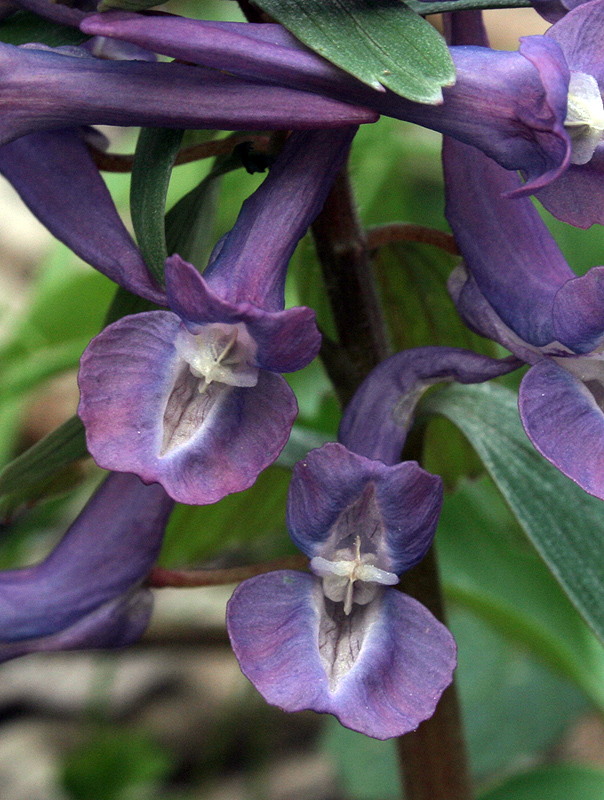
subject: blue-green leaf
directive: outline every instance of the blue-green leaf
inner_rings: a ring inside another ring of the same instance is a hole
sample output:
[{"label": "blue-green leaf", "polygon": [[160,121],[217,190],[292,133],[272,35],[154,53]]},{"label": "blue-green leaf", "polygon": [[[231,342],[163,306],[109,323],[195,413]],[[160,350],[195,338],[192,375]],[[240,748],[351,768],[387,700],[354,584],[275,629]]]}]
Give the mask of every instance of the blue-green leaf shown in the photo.
[{"label": "blue-green leaf", "polygon": [[442,87],[453,84],[455,77],[454,65],[445,42],[433,27],[399,0],[257,0],[256,4],[317,53],[374,88],[386,87],[406,98],[423,103],[436,104],[442,101]]},{"label": "blue-green leaf", "polygon": [[183,138],[183,131],[163,128],[143,128],[140,133],[135,152],[131,181],[130,199],[132,220],[138,244],[148,269],[160,284],[164,284],[164,262],[168,255],[165,236],[165,226],[164,219],[167,194],[172,168]]},{"label": "blue-green leaf", "polygon": [[588,495],[536,452],[522,428],[517,409],[517,399],[514,393],[495,384],[472,386],[453,385],[427,397],[422,405],[422,410],[443,415],[452,421],[470,441],[525,532],[570,599],[601,640],[604,640],[604,502]]}]

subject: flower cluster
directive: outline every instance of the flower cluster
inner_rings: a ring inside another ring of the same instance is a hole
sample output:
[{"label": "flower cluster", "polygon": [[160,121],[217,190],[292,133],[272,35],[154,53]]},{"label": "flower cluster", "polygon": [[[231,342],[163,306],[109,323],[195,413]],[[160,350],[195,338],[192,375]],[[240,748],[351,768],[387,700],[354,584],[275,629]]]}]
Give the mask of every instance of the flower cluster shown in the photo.
[{"label": "flower cluster", "polygon": [[[228,605],[227,626],[241,669],[268,701],[290,711],[305,709],[333,713],[344,725],[379,739],[403,735],[431,716],[456,667],[456,648],[450,632],[420,602],[396,589],[400,576],[420,562],[432,544],[442,503],[442,481],[401,455],[423,391],[442,381],[481,383],[530,363],[520,389],[520,417],[535,448],[587,491],[604,500],[604,266],[576,278],[527,195],[534,194],[558,218],[582,228],[604,220],[603,63],[604,0],[591,0],[570,10],[561,2],[534,3],[554,23],[545,36],[524,36],[516,53],[489,49],[478,14],[454,14],[448,25],[449,51],[457,76],[436,105],[422,104],[364,83],[316,54],[276,23],[214,23],[160,13],[102,12],[37,0],[14,2],[90,37],[84,44],[52,48],[36,42],[18,46],[0,43],[0,169],[39,220],[75,253],[125,290],[151,303],[152,310],[122,316],[94,337],[81,358],[79,416],[85,427],[88,452],[110,474],[50,556],[37,566],[0,573],[1,660],[38,650],[125,645],[143,633],[151,611],[151,593],[144,583],[157,557],[173,503],[208,504],[250,487],[285,447],[297,414],[296,397],[281,373],[300,371],[318,355],[322,341],[312,308],[286,306],[286,276],[293,250],[321,211],[360,124],[373,124],[381,114],[443,132],[447,215],[463,260],[450,277],[449,290],[461,317],[475,331],[503,345],[512,355],[498,360],[454,347],[420,347],[395,354],[359,379],[341,422],[338,440],[310,452],[294,466],[287,508],[289,536],[308,559],[310,572],[269,571],[241,583]],[[114,205],[93,156],[105,144],[93,125],[288,132],[274,138],[276,158],[261,186],[245,201],[233,227],[216,245],[204,270],[172,252],[164,263],[164,282],[152,273]]]}]

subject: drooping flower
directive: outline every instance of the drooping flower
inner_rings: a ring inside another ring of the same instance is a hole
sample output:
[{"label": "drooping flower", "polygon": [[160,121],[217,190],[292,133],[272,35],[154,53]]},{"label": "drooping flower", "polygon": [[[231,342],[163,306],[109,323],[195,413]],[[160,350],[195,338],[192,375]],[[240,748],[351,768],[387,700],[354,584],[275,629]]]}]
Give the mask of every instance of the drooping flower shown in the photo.
[{"label": "drooping flower", "polygon": [[113,474],[108,477],[71,526],[53,552],[39,565],[0,573],[0,661],[37,651],[124,646],[136,640],[146,628],[152,609],[152,594],[141,585],[157,557],[173,502],[159,485],[145,486],[135,475]]},{"label": "drooping flower", "polygon": [[133,472],[146,481],[159,481],[173,498],[185,503],[206,504],[251,485],[261,470],[273,462],[286,442],[297,411],[295,396],[279,373],[297,370],[313,360],[321,344],[313,312],[307,308],[284,309],[284,288],[287,265],[297,243],[321,207],[357,129],[292,134],[264,183],[244,204],[234,229],[219,243],[203,276],[176,255],[166,261],[166,291],[171,311],[156,311],[125,317],[96,336],[82,357],[79,379],[81,394],[79,413],[86,427],[88,448],[98,464],[112,470]]},{"label": "drooping flower", "polygon": [[187,64],[124,60],[113,61],[95,57],[84,47],[51,48],[36,44],[17,47],[0,42],[0,145],[37,131],[98,124],[232,130],[305,129],[320,127],[337,127],[377,120],[375,112],[315,94],[243,79],[238,76]]},{"label": "drooping flower", "polygon": [[246,580],[237,588],[227,607],[227,624],[233,648],[243,671],[268,702],[290,711],[307,709],[334,714],[343,725],[379,739],[403,735],[432,714],[442,693],[451,680],[456,661],[456,649],[451,634],[418,602],[393,588],[399,575],[421,559],[432,542],[442,500],[441,481],[412,462],[391,466],[356,455],[340,444],[329,444],[312,452],[294,468],[288,501],[288,526],[293,540],[310,559],[311,575],[292,571],[277,571]]},{"label": "drooping flower", "polygon": [[593,267],[585,276],[576,278],[530,200],[508,201],[500,195],[517,184],[517,178],[471,148],[449,139],[444,146],[447,216],[465,263],[453,272],[448,286],[460,313],[473,330],[495,340],[531,366],[520,385],[519,406],[524,429],[539,452],[589,493],[604,499],[604,359],[601,351],[604,340],[604,299],[602,278],[604,267]]},{"label": "drooping flower", "polygon": [[122,12],[88,16],[80,25],[83,31],[133,42],[151,50],[218,69],[226,69],[248,79],[297,88],[365,106],[386,115],[411,121],[453,136],[480,149],[509,169],[522,169],[528,177],[527,185],[518,189],[519,193],[534,191],[558,177],[568,166],[571,153],[571,140],[564,126],[570,74],[562,49],[553,39],[540,36],[524,37],[517,53],[495,51],[485,47],[451,47],[457,75],[455,85],[443,88],[443,105],[427,105],[406,100],[390,91],[380,91],[367,86],[310,51],[279,25],[205,22],[164,15],[144,15]]},{"label": "drooping flower", "polygon": [[0,147],[0,173],[8,179],[32,212],[56,238],[63,242],[80,257],[111,279],[132,292],[160,305],[167,305],[165,293],[154,282],[137,247],[122,222],[110,194],[93,161],[86,143],[87,131],[78,128],[34,133]]}]

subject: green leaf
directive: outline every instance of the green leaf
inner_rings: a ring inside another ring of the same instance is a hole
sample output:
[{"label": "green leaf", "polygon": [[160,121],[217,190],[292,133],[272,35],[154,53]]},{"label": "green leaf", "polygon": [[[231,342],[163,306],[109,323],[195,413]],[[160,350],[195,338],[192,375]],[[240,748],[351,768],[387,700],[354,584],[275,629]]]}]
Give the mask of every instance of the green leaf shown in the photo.
[{"label": "green leaf", "polygon": [[285,533],[285,507],[290,475],[289,471],[273,466],[263,471],[253,486],[244,491],[229,495],[216,504],[204,506],[190,506],[177,504],[170,518],[161,555],[161,565],[167,567],[199,564],[224,553],[227,548],[244,545],[249,548],[259,538],[272,542],[271,546],[283,549],[272,554],[276,556],[296,551]]},{"label": "green leaf", "polygon": [[124,800],[130,799],[149,800],[157,796],[157,783],[165,781],[172,769],[172,761],[165,749],[156,743],[147,733],[108,727],[96,733],[91,739],[68,754],[62,768],[61,781],[68,797],[78,800]]},{"label": "green leaf", "polygon": [[73,481],[68,469],[74,462],[88,455],[86,446],[84,426],[78,417],[74,416],[11,462],[0,473],[0,518],[5,519],[9,517],[21,506],[45,496],[71,487]]},{"label": "green leaf", "polygon": [[[515,647],[490,626],[465,609],[454,607],[450,616],[449,625],[458,645],[458,666],[456,674],[472,770],[474,774],[484,776],[489,773],[532,762],[552,748],[564,731],[588,707],[584,696],[569,683],[561,679],[533,658],[525,650]],[[546,800],[546,796],[539,796],[539,800]]]},{"label": "green leaf", "polygon": [[213,248],[213,225],[220,187],[220,177],[242,166],[241,160],[237,155],[230,154],[216,159],[209,174],[195,187],[180,199],[165,216],[165,237],[168,254],[178,253],[183,259],[195,265],[201,270],[205,265]]},{"label": "green leaf", "polygon": [[405,97],[418,102],[436,104],[442,101],[441,87],[453,84],[455,79],[454,65],[445,42],[433,27],[399,0],[256,0],[258,5],[317,53],[374,88],[386,87]]},{"label": "green leaf", "polygon": [[14,45],[19,45],[33,42],[45,44],[51,47],[56,47],[64,45],[77,45],[90,38],[88,35],[82,33],[79,29],[46,20],[28,11],[18,11],[0,23],[0,41]]},{"label": "green leaf", "polygon": [[3,371],[2,382],[0,386],[0,401],[13,398],[33,389],[40,383],[62,372],[77,368],[81,356],[89,341],[87,337],[82,339],[76,339],[51,347],[37,349],[21,360],[10,363]]},{"label": "green leaf", "polygon": [[148,269],[160,284],[164,284],[164,262],[168,255],[165,236],[165,226],[164,219],[167,194],[172,168],[183,138],[183,131],[164,128],[143,128],[140,133],[136,147],[132,172],[130,198],[132,220],[138,244]]},{"label": "green leaf", "polygon": [[560,764],[517,775],[495,789],[480,796],[480,800],[601,800],[604,796],[604,770],[580,764]]},{"label": "green leaf", "polygon": [[473,386],[452,385],[427,397],[420,407],[423,412],[443,414],[460,429],[472,444],[523,529],[572,602],[600,639],[604,639],[604,502],[588,495],[536,452],[523,430],[517,410],[517,398],[514,393],[495,384]]},{"label": "green leaf", "polygon": [[486,476],[476,482],[465,482],[456,493],[445,496],[437,537],[439,560],[443,573],[444,587],[448,597],[469,608],[499,631],[543,660],[548,666],[579,687],[595,705],[604,710],[604,652],[598,640],[581,618],[547,568],[527,541],[514,518],[490,480]]}]

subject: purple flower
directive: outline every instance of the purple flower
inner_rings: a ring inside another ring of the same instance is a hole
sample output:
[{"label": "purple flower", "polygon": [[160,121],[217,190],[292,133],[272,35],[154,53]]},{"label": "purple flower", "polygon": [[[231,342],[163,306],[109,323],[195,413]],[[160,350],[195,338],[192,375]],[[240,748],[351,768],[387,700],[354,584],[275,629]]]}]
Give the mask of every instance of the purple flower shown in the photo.
[{"label": "purple flower", "polygon": [[314,94],[243,79],[223,72],[177,63],[153,63],[146,61],[113,61],[95,57],[85,48],[70,47],[53,49],[37,44],[18,47],[0,43],[0,106],[3,112],[0,127],[0,145],[34,132],[93,124],[156,126],[183,128],[252,129],[290,129],[339,126],[376,121],[377,113]]},{"label": "purple flower", "polygon": [[63,242],[80,257],[111,279],[134,293],[160,305],[167,305],[165,294],[153,281],[136,246],[121,220],[110,194],[93,161],[86,144],[86,138],[92,132],[79,129],[65,129],[54,131],[44,131],[24,136],[0,148],[0,173],[10,181],[28,207],[56,238]]},{"label": "purple flower", "polygon": [[340,444],[329,444],[312,452],[294,468],[288,501],[287,522],[293,540],[310,559],[311,575],[290,571],[267,573],[241,583],[227,607],[227,624],[233,648],[243,671],[267,701],[289,711],[307,709],[334,714],[343,725],[379,739],[402,735],[433,714],[438,699],[451,680],[456,661],[456,648],[451,634],[421,604],[393,588],[400,574],[422,559],[432,541],[442,501],[442,482],[412,461],[391,466],[356,455]]},{"label": "purple flower", "polygon": [[529,199],[509,201],[500,195],[517,185],[518,179],[472,149],[452,140],[446,140],[444,150],[447,215],[465,262],[451,276],[449,288],[459,311],[472,329],[495,340],[531,366],[520,386],[519,405],[523,426],[537,450],[590,494],[604,498],[604,363],[601,351],[604,340],[604,267],[596,267],[578,279],[568,265]]},{"label": "purple flower", "polygon": [[310,51],[279,25],[205,22],[164,15],[140,15],[120,11],[90,16],[80,24],[83,31],[129,41],[151,50],[218,69],[226,69],[248,79],[297,88],[368,107],[386,115],[415,122],[442,132],[481,149],[508,169],[522,169],[528,177],[528,184],[518,192],[530,192],[552,181],[566,169],[571,155],[571,140],[564,127],[570,73],[562,49],[553,38],[535,36],[522,39],[519,53],[497,52],[484,47],[451,47],[457,75],[455,86],[443,88],[443,104],[434,106],[409,101],[389,91],[372,89]]},{"label": "purple flower", "polygon": [[295,396],[279,373],[297,370],[311,362],[321,344],[313,312],[307,308],[284,309],[285,272],[295,246],[319,211],[357,129],[292,134],[264,183],[244,204],[234,228],[218,245],[203,276],[176,255],[166,261],[166,291],[171,311],[156,311],[125,317],[96,336],[82,357],[79,379],[81,394],[79,413],[85,425],[89,450],[99,465],[118,471],[134,472],[146,482],[159,481],[171,496],[184,503],[207,504],[252,485],[260,471],[273,462],[286,442],[297,411]]},{"label": "purple flower", "polygon": [[146,486],[134,475],[111,474],[105,481],[74,522],[53,552],[41,563],[35,566],[0,573],[0,616],[2,633],[0,637],[0,661],[37,651],[123,646],[137,639],[145,629],[151,613],[153,595],[141,585],[157,557],[173,502],[159,485]]}]

